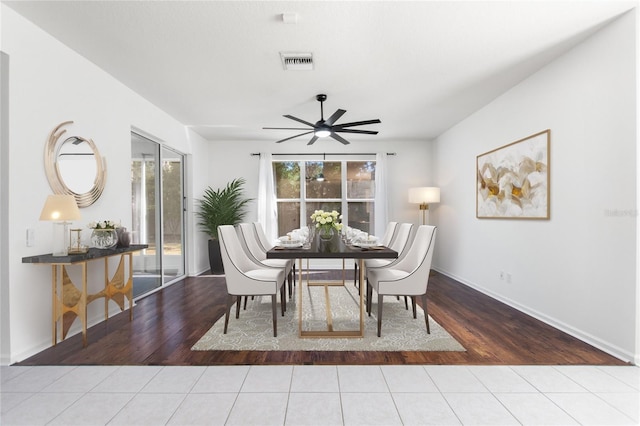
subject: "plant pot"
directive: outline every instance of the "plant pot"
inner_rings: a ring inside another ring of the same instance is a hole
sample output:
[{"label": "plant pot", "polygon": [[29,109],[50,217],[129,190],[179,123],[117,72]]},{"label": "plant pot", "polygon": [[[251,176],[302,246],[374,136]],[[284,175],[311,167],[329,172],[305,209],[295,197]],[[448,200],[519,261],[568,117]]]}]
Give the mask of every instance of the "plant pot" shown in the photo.
[{"label": "plant pot", "polygon": [[215,239],[208,239],[208,245],[209,261],[210,265],[211,273],[217,275],[224,274],[224,269],[221,254],[220,244],[219,240]]}]

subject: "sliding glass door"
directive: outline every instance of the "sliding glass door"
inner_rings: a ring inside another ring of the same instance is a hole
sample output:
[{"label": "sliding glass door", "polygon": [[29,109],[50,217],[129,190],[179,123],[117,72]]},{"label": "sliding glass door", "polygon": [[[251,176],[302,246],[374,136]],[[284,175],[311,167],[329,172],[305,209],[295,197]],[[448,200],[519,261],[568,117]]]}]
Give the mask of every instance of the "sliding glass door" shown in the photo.
[{"label": "sliding glass door", "polygon": [[162,198],[161,202],[162,210],[162,234],[163,248],[162,253],[163,279],[166,284],[185,275],[184,236],[184,207],[183,174],[183,155],[163,147],[161,151],[162,167]]},{"label": "sliding glass door", "polygon": [[142,252],[142,256],[134,264],[134,297],[138,297],[184,276],[185,272],[184,239],[184,183],[183,176],[184,156],[132,131],[131,137],[132,160],[131,171],[132,193],[132,242],[136,244],[148,244],[148,248]]}]

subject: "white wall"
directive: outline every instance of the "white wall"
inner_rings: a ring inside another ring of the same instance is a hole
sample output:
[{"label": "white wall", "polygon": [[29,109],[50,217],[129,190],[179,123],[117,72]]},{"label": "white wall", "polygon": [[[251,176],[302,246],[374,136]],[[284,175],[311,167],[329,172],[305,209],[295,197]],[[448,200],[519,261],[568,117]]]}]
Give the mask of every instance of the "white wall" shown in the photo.
[{"label": "white wall", "polygon": [[8,363],[10,356],[10,333],[9,320],[5,321],[9,312],[9,269],[8,262],[9,256],[8,231],[9,201],[8,203],[9,161],[9,124],[8,101],[9,75],[9,56],[0,51],[0,318],[2,322],[0,326],[0,366]]},{"label": "white wall", "polygon": [[[141,129],[163,143],[190,156],[192,181],[187,182],[188,193],[200,191],[206,180],[207,171],[201,158],[206,157],[204,140],[188,132],[183,125],[53,38],[5,6],[1,5],[2,51],[8,55],[10,64],[9,99],[9,152],[10,158],[7,176],[9,193],[8,274],[11,312],[2,311],[2,322],[10,320],[10,362],[16,362],[51,345],[51,267],[21,263],[21,257],[51,252],[51,223],[39,221],[39,214],[46,196],[52,192],[45,175],[43,164],[44,147],[50,131],[62,121],[74,120],[73,132],[93,139],[107,163],[106,187],[100,199],[90,207],[81,209],[82,219],[74,224],[84,228],[92,220],[121,220],[125,226],[131,226],[130,145],[130,132],[133,127]],[[102,314],[102,303],[89,304],[89,317],[98,322]],[[26,248],[24,231],[28,228],[35,228],[35,246]],[[92,262],[89,273],[98,278],[90,293],[98,292],[101,275]],[[191,244],[188,254],[190,268],[197,257],[196,246]],[[80,321],[76,321],[70,334],[78,332]],[[112,303],[112,313],[119,310]]]},{"label": "white wall", "polygon": [[[515,87],[438,138],[434,155],[442,198],[432,215],[440,229],[434,267],[440,271],[525,311],[625,360],[632,360],[636,355],[636,263],[637,207],[636,192],[636,41],[635,14],[630,12]],[[551,129],[550,175],[551,220],[480,220],[475,217],[475,162],[478,155],[548,128]],[[499,271],[512,274],[512,284],[499,279]]]},{"label": "white wall", "polygon": [[193,152],[197,152],[201,154],[189,156],[187,160],[187,179],[191,184],[188,190],[187,198],[191,200],[188,204],[188,227],[187,231],[190,257],[187,258],[189,275],[194,276],[203,273],[209,269],[208,247],[208,236],[204,233],[200,231],[197,225],[198,220],[195,214],[199,206],[198,202],[207,186],[210,184],[210,175],[215,175],[215,171],[210,165],[208,156],[210,143],[192,131],[188,129],[188,136],[192,143]]}]

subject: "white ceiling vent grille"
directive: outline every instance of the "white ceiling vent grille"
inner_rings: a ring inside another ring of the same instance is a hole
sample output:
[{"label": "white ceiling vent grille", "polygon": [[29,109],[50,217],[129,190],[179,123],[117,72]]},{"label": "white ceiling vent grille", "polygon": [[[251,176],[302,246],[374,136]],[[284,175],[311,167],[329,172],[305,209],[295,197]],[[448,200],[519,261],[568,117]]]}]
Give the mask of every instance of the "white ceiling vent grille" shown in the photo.
[{"label": "white ceiling vent grille", "polygon": [[313,61],[313,57],[312,53],[293,53],[281,52],[280,54],[284,70],[295,70],[300,71],[309,70],[313,70],[314,66]]}]

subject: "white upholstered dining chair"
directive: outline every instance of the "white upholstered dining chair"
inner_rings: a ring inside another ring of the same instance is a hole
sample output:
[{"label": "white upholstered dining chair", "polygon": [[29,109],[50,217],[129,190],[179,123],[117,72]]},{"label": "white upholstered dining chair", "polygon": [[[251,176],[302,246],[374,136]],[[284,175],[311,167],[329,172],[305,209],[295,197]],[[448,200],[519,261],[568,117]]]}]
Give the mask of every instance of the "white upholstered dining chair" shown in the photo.
[{"label": "white upholstered dining chair", "polygon": [[[261,250],[265,253],[266,257],[266,252],[273,248],[274,246],[273,242],[270,242],[265,233],[262,225],[258,222],[254,222],[253,224]],[[292,271],[291,273],[294,287],[296,283],[296,269],[295,260],[292,260]],[[291,287],[288,295],[291,297]]]},{"label": "white upholstered dining chair", "polygon": [[411,235],[412,237],[413,224],[409,223],[403,223],[398,225],[393,239],[391,240],[389,245],[383,244],[398,253],[398,259],[365,259],[365,266],[366,269],[379,267],[388,265],[396,262],[402,258],[406,251],[410,247]]},{"label": "white upholstered dining chair", "polygon": [[292,292],[292,285],[294,260],[284,259],[267,259],[266,250],[261,244],[257,230],[253,223],[240,223],[237,228],[237,231],[247,255],[254,261],[268,267],[281,268],[285,269],[285,274],[287,278],[289,286],[289,295],[291,298]]},{"label": "white upholstered dining chair", "polygon": [[[398,253],[398,257],[395,259],[369,259],[365,260],[365,279],[368,270],[372,268],[385,267],[396,263],[402,259],[406,254],[411,245],[411,241],[413,228],[413,224],[407,223],[403,223],[396,226],[394,234],[392,239],[387,247],[391,248]],[[408,309],[408,304],[407,297],[404,298],[406,309]],[[371,315],[370,310],[368,315]]]},{"label": "white upholstered dining chair", "polygon": [[385,267],[374,268],[367,270],[367,309],[371,313],[372,295],[374,289],[378,295],[377,311],[378,336],[381,336],[382,313],[383,307],[383,297],[387,295],[400,296],[411,296],[414,320],[416,316],[416,296],[421,296],[427,333],[430,333],[426,294],[435,243],[436,231],[436,226],[420,225],[417,230],[410,247],[404,256],[396,262]]},{"label": "white upholstered dining chair", "polygon": [[285,278],[285,269],[263,266],[250,259],[243,248],[235,228],[230,225],[218,226],[218,231],[227,289],[229,297],[226,307],[224,329],[224,335],[227,332],[230,312],[234,295],[236,299],[236,318],[239,317],[240,304],[242,296],[257,296],[270,295],[272,304],[272,316],[274,337],[277,337],[277,295],[280,291],[281,301],[281,312],[284,317],[285,301],[285,293],[283,285]]},{"label": "white upholstered dining chair", "polygon": [[[396,222],[389,222],[386,228],[385,232],[383,236],[379,242],[382,246],[390,247],[389,245],[393,240],[396,234],[397,227],[398,223]],[[359,274],[358,273],[358,262],[357,259],[354,263],[354,286],[358,287]]]}]

